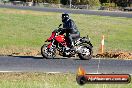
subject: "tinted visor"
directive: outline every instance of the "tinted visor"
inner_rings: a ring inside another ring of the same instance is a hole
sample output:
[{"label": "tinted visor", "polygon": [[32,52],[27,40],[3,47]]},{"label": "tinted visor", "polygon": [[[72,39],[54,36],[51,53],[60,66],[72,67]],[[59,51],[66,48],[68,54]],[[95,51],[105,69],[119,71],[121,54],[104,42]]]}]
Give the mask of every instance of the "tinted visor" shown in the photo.
[{"label": "tinted visor", "polygon": [[62,14],[62,18],[69,18],[69,15],[67,14]]}]

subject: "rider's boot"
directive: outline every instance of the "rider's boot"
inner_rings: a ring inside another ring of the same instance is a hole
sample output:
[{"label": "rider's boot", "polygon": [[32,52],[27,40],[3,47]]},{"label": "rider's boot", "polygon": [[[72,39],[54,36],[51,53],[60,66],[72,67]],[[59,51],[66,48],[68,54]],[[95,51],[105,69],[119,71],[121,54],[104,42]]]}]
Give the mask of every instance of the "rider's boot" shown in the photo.
[{"label": "rider's boot", "polygon": [[74,42],[72,42],[70,46],[70,49],[72,50],[76,49],[74,47]]}]

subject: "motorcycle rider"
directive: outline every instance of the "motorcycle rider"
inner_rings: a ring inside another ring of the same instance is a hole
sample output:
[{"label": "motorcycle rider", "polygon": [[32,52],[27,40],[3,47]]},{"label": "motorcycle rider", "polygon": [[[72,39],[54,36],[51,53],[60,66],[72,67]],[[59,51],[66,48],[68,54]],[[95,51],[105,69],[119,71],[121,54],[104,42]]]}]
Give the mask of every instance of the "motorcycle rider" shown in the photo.
[{"label": "motorcycle rider", "polygon": [[73,48],[74,47],[74,43],[73,40],[80,37],[80,33],[77,28],[76,25],[72,19],[70,19],[69,14],[65,13],[64,14],[63,12],[62,17],[63,28],[60,34],[62,34],[66,33],[66,37],[67,37],[69,41],[69,45],[71,45],[68,47]]}]

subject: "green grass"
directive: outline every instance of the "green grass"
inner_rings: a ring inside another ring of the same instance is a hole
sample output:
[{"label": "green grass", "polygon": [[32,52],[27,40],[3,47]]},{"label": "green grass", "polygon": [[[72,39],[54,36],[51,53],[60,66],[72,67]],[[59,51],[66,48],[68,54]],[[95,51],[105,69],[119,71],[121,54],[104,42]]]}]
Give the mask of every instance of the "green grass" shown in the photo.
[{"label": "green grass", "polygon": [[[39,50],[41,46],[42,46],[44,42],[50,35],[54,28],[55,29],[61,22],[61,13],[41,12],[33,11],[29,11],[9,9],[4,9],[0,8],[0,48],[5,49],[10,49],[15,47],[16,49],[23,48],[30,48],[37,49]],[[71,18],[74,19],[75,23],[76,23],[79,30],[82,36],[90,35],[88,36],[90,37],[94,47],[94,51],[97,52],[100,46],[101,38],[102,35],[105,35],[105,50],[110,51],[108,50],[113,50],[132,51],[132,18],[115,17],[97,16],[90,15],[74,14],[70,14]]]},{"label": "green grass", "polygon": [[128,84],[86,84],[82,86],[78,85],[76,81],[76,76],[77,75],[68,73],[62,74],[55,74],[39,73],[0,73],[0,88],[132,88],[132,82]]}]

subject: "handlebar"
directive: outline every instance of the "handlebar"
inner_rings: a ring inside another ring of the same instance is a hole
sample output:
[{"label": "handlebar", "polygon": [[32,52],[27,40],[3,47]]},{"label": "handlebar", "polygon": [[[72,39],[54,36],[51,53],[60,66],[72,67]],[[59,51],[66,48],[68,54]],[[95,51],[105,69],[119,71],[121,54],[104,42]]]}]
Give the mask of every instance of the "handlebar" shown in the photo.
[{"label": "handlebar", "polygon": [[57,27],[59,28],[63,25],[61,24]]}]

